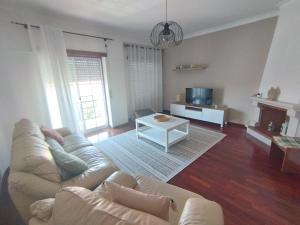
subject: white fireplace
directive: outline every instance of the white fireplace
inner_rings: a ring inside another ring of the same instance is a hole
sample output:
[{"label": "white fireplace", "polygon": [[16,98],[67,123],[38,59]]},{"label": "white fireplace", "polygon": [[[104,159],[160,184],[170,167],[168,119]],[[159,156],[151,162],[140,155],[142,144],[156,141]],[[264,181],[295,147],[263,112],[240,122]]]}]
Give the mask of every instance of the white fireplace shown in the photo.
[{"label": "white fireplace", "polygon": [[[278,101],[272,101],[267,99],[255,97],[251,97],[252,104],[255,108],[255,113],[254,120],[250,122],[247,128],[247,133],[263,142],[268,145],[271,145],[272,136],[284,135],[294,137],[300,137],[300,104],[296,104]],[[272,122],[275,126],[273,131],[269,131],[266,124]],[[285,121],[287,124],[287,129],[282,133],[280,130],[281,126]]]}]

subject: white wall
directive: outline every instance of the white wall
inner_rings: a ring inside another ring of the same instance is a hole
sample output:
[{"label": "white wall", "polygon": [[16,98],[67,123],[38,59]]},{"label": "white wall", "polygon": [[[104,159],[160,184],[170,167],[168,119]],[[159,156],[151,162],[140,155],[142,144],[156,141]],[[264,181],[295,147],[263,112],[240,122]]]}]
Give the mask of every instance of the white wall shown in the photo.
[{"label": "white wall", "polygon": [[272,43],[267,62],[260,87],[260,91],[262,92],[264,97],[267,97],[268,90],[273,86],[277,86],[282,90],[278,100],[294,103],[300,103],[300,1],[294,1],[281,7],[279,19]]},{"label": "white wall", "polygon": [[[143,37],[117,30],[94,23],[74,18],[66,17],[60,15],[42,14],[34,11],[24,11],[17,9],[5,9],[0,6],[0,108],[0,170],[4,170],[9,165],[11,138],[14,123],[24,117],[31,119],[41,124],[49,125],[46,114],[46,106],[42,96],[35,93],[41,93],[39,76],[35,70],[34,59],[31,51],[26,29],[20,26],[12,25],[11,21],[23,22],[38,25],[47,25],[57,27],[66,30],[81,33],[91,34],[101,36],[110,37],[115,40],[108,43],[109,66],[108,71],[110,92],[111,96],[110,100],[111,126],[117,126],[128,122],[127,99],[127,92],[125,84],[125,79],[123,42],[132,42],[145,44]],[[105,51],[103,42],[98,39],[79,37],[77,36],[65,35],[66,45],[69,48],[94,51]]]},{"label": "white wall", "polygon": [[[254,93],[258,91],[260,83],[277,20],[276,18],[272,18],[261,21],[193,38],[185,40],[180,46],[166,50],[163,55],[164,83],[164,109],[169,109],[170,103],[175,101],[176,95],[185,93],[185,88],[190,87],[209,87],[214,88],[214,104],[226,104],[230,109],[230,114],[229,118],[231,122],[246,124],[251,118],[251,113],[252,107],[249,99]],[[172,71],[176,64],[199,63],[208,64],[208,68],[204,70],[198,70],[183,72]]]},{"label": "white wall", "polygon": [[0,51],[0,107],[0,141],[1,145],[0,152],[0,169],[4,170],[8,165],[10,154],[9,155],[10,150],[11,140],[13,128],[13,124],[21,118],[28,118],[33,120],[40,124],[49,125],[46,109],[47,105],[45,103],[44,98],[39,94],[42,92],[38,73],[35,69],[34,61],[31,53],[21,52],[11,54],[6,52]]}]

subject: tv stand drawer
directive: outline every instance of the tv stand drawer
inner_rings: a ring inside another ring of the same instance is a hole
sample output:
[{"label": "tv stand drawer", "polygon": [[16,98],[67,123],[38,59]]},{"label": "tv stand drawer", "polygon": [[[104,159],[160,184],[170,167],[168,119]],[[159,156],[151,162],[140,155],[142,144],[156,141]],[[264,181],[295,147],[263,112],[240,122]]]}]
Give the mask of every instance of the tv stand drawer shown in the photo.
[{"label": "tv stand drawer", "polygon": [[186,111],[187,110],[191,110],[198,111],[202,112],[202,108],[198,107],[189,106],[185,106]]}]

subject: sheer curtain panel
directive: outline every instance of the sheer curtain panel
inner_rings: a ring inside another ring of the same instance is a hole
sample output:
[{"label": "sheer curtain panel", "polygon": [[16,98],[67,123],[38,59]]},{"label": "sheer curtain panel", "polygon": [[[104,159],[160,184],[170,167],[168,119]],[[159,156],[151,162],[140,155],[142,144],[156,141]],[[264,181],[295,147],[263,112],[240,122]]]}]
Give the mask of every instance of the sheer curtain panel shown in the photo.
[{"label": "sheer curtain panel", "polygon": [[128,85],[129,107],[129,117],[133,119],[134,111],[142,109],[150,108],[157,112],[163,111],[162,110],[162,53],[160,49],[157,49],[150,47],[131,44],[125,46],[127,56],[128,74]]},{"label": "sheer curtain panel", "polygon": [[79,113],[71,93],[72,78],[68,66],[66,49],[62,30],[50,27],[43,26],[39,29],[33,29],[29,25],[28,27],[32,50],[36,55],[38,65],[46,94],[47,101],[52,124],[53,128],[65,126],[74,131],[80,131]]}]

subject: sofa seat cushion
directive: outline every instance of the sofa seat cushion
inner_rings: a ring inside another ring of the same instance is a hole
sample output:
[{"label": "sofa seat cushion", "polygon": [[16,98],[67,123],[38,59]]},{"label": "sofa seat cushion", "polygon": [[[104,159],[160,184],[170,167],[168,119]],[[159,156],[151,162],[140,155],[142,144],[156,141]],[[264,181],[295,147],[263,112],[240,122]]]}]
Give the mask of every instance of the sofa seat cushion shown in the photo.
[{"label": "sofa seat cushion", "polygon": [[132,209],[110,201],[102,197],[96,193],[83,188],[75,187],[69,187],[64,189],[56,195],[52,216],[49,222],[50,225],[92,225],[99,224],[106,225],[121,224],[127,225],[131,224],[156,225],[170,225],[167,222],[159,218],[143,212]]},{"label": "sofa seat cushion", "polygon": [[47,142],[40,138],[33,136],[28,136],[24,135],[24,136],[18,138],[13,141],[12,146],[11,169],[13,171],[25,172],[34,174],[47,180],[57,183],[61,182],[59,170],[49,149]]},{"label": "sofa seat cushion", "polygon": [[169,222],[172,224],[178,224],[180,217],[182,211],[186,202],[189,198],[199,198],[204,199],[203,197],[197,194],[183,189],[157,180],[155,180],[149,177],[141,176],[137,176],[136,178],[138,185],[134,188],[137,190],[150,194],[167,196],[171,197],[174,201],[177,207],[177,211],[170,210],[169,213]]},{"label": "sofa seat cushion", "polygon": [[72,134],[64,137],[64,142],[63,147],[66,152],[72,152],[78,149],[89,146],[93,146],[91,145],[93,144],[84,137],[78,134]]},{"label": "sofa seat cushion", "polygon": [[87,147],[83,147],[72,152],[71,153],[87,163],[89,167],[92,167],[97,166],[103,164],[112,163],[112,160],[101,151],[94,146],[89,146]]},{"label": "sofa seat cushion", "polygon": [[41,131],[39,125],[27,119],[21,119],[20,121],[15,124],[15,127],[13,133],[13,140],[17,139],[17,138],[25,135],[28,136],[34,136],[41,139],[45,139],[45,137],[43,133]]}]

